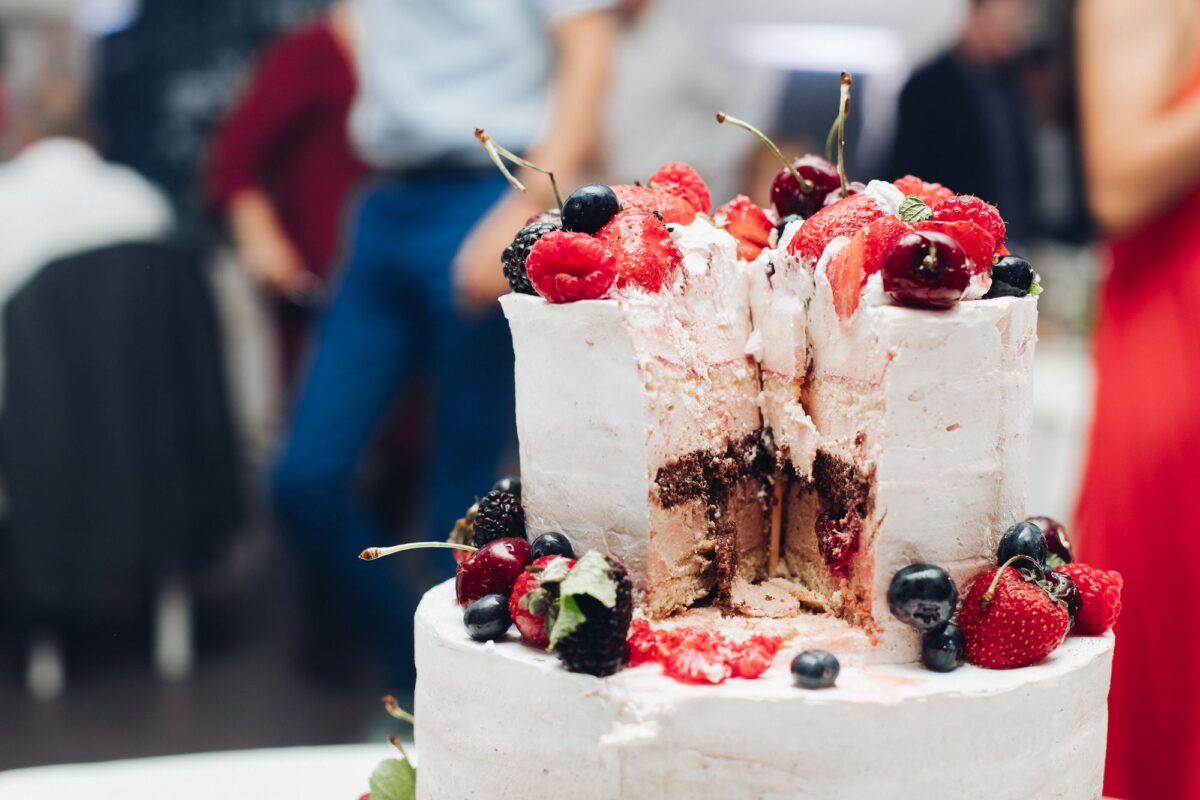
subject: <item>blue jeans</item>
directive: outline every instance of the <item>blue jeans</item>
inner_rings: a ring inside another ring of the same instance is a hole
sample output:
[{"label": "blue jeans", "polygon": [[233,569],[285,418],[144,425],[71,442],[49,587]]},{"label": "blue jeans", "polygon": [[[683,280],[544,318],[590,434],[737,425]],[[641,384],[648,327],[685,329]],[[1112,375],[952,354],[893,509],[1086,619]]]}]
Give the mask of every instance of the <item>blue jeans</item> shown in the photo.
[{"label": "blue jeans", "polygon": [[488,490],[506,450],[515,439],[512,341],[498,305],[477,318],[465,319],[453,305],[451,260],[470,227],[500,197],[506,185],[501,177],[452,174],[420,180],[380,180],[365,191],[354,223],[350,255],[337,293],[321,320],[313,358],[295,408],[291,430],[271,479],[274,504],[286,527],[309,557],[321,564],[344,592],[387,666],[392,684],[409,682],[412,674],[412,617],[417,597],[430,585],[453,574],[453,561],[445,551],[401,555],[375,564],[356,560],[365,547],[394,543],[355,495],[355,475],[360,459],[390,407],[420,365],[431,365],[438,390],[433,417],[433,460],[428,472],[425,540],[442,540],[475,497]]}]

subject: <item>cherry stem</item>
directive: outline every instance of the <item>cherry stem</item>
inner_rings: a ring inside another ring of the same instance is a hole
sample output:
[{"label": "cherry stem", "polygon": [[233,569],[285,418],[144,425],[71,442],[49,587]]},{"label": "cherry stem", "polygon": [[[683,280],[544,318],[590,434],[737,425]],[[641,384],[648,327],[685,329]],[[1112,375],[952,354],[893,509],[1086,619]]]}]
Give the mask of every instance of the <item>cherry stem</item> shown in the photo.
[{"label": "cherry stem", "polygon": [[363,550],[359,555],[359,559],[366,561],[372,561],[387,556],[402,552],[419,549],[434,548],[459,550],[470,553],[474,553],[479,549],[469,545],[447,542],[416,542],[382,548],[373,547]]},{"label": "cherry stem", "polygon": [[981,606],[986,607],[993,599],[1004,571],[1018,561],[1023,560],[1028,561],[1039,569],[1041,565],[1034,559],[1028,555],[1018,554],[1007,560],[996,572],[987,590],[983,595],[981,599]]},{"label": "cherry stem", "polygon": [[391,717],[405,721],[411,724],[415,725],[415,717],[410,713],[400,707],[395,697],[391,695],[386,695],[381,698],[385,710]]},{"label": "cherry stem", "polygon": [[721,124],[728,123],[748,131],[762,141],[780,161],[800,185],[801,190],[806,193],[813,192],[814,184],[800,175],[789,159],[788,160],[771,139],[758,129],[749,123],[721,112],[716,112],[716,121]]},{"label": "cherry stem", "polygon": [[527,192],[525,185],[511,173],[504,163],[505,158],[522,167],[547,175],[550,181],[556,201],[560,210],[564,204],[553,172],[540,167],[513,153],[500,145],[482,128],[475,128],[475,136],[484,147],[493,162],[513,187],[523,193]]},{"label": "cherry stem", "polygon": [[841,72],[839,95],[839,108],[838,113],[827,137],[825,151],[827,160],[833,160],[833,150],[836,141],[837,155],[836,165],[841,185],[842,197],[847,196],[848,184],[844,163],[845,123],[850,111],[850,91],[853,81],[852,76],[846,72]]},{"label": "cherry stem", "polygon": [[410,761],[407,753],[402,744],[401,740],[396,735],[388,735],[388,742],[399,751],[406,761]]}]

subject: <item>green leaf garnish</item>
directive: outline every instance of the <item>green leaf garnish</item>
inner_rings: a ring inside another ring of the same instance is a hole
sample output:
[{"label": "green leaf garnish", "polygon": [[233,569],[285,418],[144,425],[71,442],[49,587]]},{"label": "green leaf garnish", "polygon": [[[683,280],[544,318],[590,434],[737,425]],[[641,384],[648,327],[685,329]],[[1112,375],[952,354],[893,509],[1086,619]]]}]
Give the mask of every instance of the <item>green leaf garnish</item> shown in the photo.
[{"label": "green leaf garnish", "polygon": [[1040,282],[1040,277],[1035,274],[1035,276],[1028,292],[1029,296],[1038,296],[1043,292],[1043,288]]},{"label": "green leaf garnish", "polygon": [[901,203],[898,210],[898,215],[903,222],[915,223],[927,220],[932,217],[932,211],[928,205],[917,195],[908,195]]},{"label": "green leaf garnish", "polygon": [[553,650],[556,644],[587,620],[576,598],[583,596],[591,597],[608,608],[615,608],[617,601],[617,583],[611,575],[611,567],[606,557],[598,551],[592,549],[579,558],[561,584],[558,611],[554,618],[550,634],[549,649]]},{"label": "green leaf garnish", "polygon": [[369,779],[370,800],[415,800],[416,792],[416,770],[406,758],[393,758],[384,760],[376,768]]}]

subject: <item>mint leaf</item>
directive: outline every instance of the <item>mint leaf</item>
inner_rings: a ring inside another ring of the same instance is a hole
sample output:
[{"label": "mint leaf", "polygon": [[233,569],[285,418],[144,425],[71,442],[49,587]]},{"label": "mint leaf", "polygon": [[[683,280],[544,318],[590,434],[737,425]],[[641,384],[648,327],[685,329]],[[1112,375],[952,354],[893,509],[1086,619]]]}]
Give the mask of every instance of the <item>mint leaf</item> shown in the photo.
[{"label": "mint leaf", "polygon": [[554,619],[549,639],[548,650],[554,650],[556,644],[571,633],[587,620],[573,595],[560,598],[558,612]]},{"label": "mint leaf", "polygon": [[371,800],[415,800],[416,790],[416,770],[406,759],[402,758],[385,759],[379,764],[370,777],[369,786]]},{"label": "mint leaf", "polygon": [[932,211],[926,203],[917,195],[908,195],[901,203],[898,210],[898,215],[903,222],[915,223],[927,220],[932,217]]},{"label": "mint leaf", "polygon": [[1051,553],[1047,556],[1046,563],[1048,567],[1053,568],[1065,566],[1066,562],[1061,557],[1054,553]]},{"label": "mint leaf", "polygon": [[579,558],[561,584],[558,611],[554,617],[550,634],[549,650],[553,650],[556,644],[587,620],[576,599],[581,596],[591,597],[609,609],[616,606],[618,585],[611,575],[611,567],[606,557],[598,551],[592,549]]}]

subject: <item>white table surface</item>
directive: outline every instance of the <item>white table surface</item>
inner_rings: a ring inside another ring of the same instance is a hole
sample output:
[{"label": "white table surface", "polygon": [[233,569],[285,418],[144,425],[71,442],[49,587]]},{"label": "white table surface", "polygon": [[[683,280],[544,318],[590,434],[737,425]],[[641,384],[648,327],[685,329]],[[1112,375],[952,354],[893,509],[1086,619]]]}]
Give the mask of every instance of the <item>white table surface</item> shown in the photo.
[{"label": "white table surface", "polygon": [[85,764],[77,764],[13,770],[0,773],[0,800],[224,800],[356,800],[367,791],[369,776],[379,761],[397,754],[388,744],[285,748],[208,753]]}]

